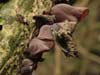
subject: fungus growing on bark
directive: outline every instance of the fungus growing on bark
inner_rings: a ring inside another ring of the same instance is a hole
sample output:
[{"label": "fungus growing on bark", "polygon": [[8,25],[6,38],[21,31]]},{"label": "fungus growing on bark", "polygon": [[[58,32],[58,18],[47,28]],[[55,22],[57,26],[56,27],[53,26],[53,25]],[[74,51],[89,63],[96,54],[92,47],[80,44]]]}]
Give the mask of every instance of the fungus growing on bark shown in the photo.
[{"label": "fungus growing on bark", "polygon": [[32,71],[33,67],[33,62],[29,59],[24,59],[22,62],[21,70],[20,71],[21,75],[31,75],[33,70]]},{"label": "fungus growing on bark", "polygon": [[39,33],[40,29],[42,26],[47,24],[48,25],[52,25],[54,23],[55,19],[56,18],[52,15],[53,16],[49,15],[36,15],[34,16],[33,17],[34,21],[35,19],[35,25],[36,27],[33,33],[36,37]]},{"label": "fungus growing on bark", "polygon": [[[36,22],[35,21],[36,29],[38,29],[39,30],[37,36],[35,38],[31,38],[31,39],[28,44],[28,46],[25,50],[24,53],[25,57],[32,61],[32,64],[35,64],[35,70],[37,67],[37,63],[43,61],[43,60],[42,56],[44,52],[46,52],[50,51],[50,49],[54,48],[55,44],[54,40],[56,39],[52,36],[52,30],[55,30],[59,34],[60,32],[60,38],[59,36],[55,38],[59,38],[57,39],[61,41],[58,41],[58,43],[61,43],[63,38],[63,42],[66,46],[66,47],[60,44],[63,48],[62,49],[64,50],[62,50],[66,56],[76,56],[76,57],[78,56],[78,52],[77,52],[75,47],[74,47],[75,45],[72,38],[72,33],[77,23],[83,19],[88,13],[88,8],[82,7],[76,7],[65,4],[58,4],[54,6],[49,10],[50,11],[43,13],[48,15],[47,17],[44,15],[39,15],[33,16],[33,20],[34,18]],[[26,66],[22,68],[22,70],[26,70],[27,72],[27,68],[29,72],[30,71],[29,69],[30,65],[27,66],[29,67]],[[31,61],[29,61],[28,64],[31,63]],[[66,24],[63,23],[67,22],[66,23]],[[47,18],[50,17],[52,18]]]},{"label": "fungus growing on bark", "polygon": [[52,7],[51,8],[51,9],[46,12],[44,12],[44,14],[53,15],[55,15],[56,21],[57,22],[62,22],[66,20],[68,20],[70,22],[76,22],[80,21],[86,17],[89,11],[88,8],[84,7],[77,7],[66,4],[58,4]]}]

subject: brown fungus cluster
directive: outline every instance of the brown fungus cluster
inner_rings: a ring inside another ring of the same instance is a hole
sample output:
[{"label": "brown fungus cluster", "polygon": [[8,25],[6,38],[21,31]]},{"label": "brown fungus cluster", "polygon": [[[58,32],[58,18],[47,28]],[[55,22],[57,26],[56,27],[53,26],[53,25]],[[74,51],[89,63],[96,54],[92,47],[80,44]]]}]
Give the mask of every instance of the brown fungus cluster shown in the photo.
[{"label": "brown fungus cluster", "polygon": [[[32,74],[32,71],[35,70],[36,70],[38,62],[42,62],[44,59],[42,57],[43,53],[46,52],[50,51],[51,49],[55,47],[55,39],[58,44],[62,47],[62,51],[65,55],[66,56],[78,57],[78,53],[75,46],[76,46],[74,42],[73,41],[72,34],[74,31],[77,23],[79,22],[86,17],[89,11],[88,8],[84,7],[79,7],[68,5],[66,2],[62,3],[64,2],[59,2],[61,0],[58,0],[58,2],[59,3],[55,2],[54,5],[49,9],[51,10],[47,10],[43,12],[43,15],[39,15],[33,16],[33,18],[35,21],[36,28],[34,32],[32,33],[37,35],[35,36],[37,37],[32,37],[28,43],[28,45],[26,49],[24,50],[24,54],[25,58],[22,62],[21,73],[23,75],[27,74],[28,75]],[[57,35],[56,34],[56,38],[54,38],[53,33],[52,35],[53,31],[55,31]],[[57,0],[53,0],[53,1],[57,1]]]}]

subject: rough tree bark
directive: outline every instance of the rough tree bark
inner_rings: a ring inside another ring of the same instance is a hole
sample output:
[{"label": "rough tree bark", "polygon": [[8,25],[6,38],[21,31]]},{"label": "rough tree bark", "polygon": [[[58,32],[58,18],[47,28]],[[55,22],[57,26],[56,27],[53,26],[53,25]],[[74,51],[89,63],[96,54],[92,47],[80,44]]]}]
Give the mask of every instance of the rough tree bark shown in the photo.
[{"label": "rough tree bark", "polygon": [[[32,16],[37,14],[41,14],[43,10],[47,9],[50,5],[51,4],[50,0],[8,0],[10,1],[4,4],[0,4],[0,16],[3,17],[4,22],[3,29],[0,33],[0,75],[18,75],[19,67],[21,58],[20,58],[22,55],[22,53],[26,45],[26,41],[29,37],[31,32],[32,32],[32,28],[34,27],[34,21],[32,24]],[[16,14],[20,14],[24,16],[27,20],[29,20],[30,25],[28,26],[22,24],[15,20],[17,19]]]}]

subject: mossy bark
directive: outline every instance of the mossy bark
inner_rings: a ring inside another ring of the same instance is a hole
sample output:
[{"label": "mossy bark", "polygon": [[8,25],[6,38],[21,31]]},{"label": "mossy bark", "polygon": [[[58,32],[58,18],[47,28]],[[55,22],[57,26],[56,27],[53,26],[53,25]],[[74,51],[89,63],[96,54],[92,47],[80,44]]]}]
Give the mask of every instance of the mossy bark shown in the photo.
[{"label": "mossy bark", "polygon": [[[50,6],[51,6],[51,4],[50,0],[8,0],[10,1],[4,4],[0,4],[0,15],[3,19],[4,20],[3,25],[3,29],[4,30],[0,31],[0,75],[18,75],[19,67],[21,59],[22,53],[26,45],[26,42],[29,37],[31,33],[33,28],[34,28],[34,21],[32,24],[32,17],[33,15],[42,14],[42,11],[46,9]],[[29,20],[30,25],[28,26],[26,26],[22,24],[15,20],[17,19],[16,14],[20,14],[24,16],[27,20]]]}]

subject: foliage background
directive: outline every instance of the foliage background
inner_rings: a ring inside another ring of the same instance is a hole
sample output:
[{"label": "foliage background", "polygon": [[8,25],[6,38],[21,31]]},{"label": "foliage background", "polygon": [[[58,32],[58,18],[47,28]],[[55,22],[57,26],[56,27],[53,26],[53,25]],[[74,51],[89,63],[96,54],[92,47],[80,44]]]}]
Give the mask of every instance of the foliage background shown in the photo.
[{"label": "foliage background", "polygon": [[[74,38],[76,43],[77,43],[77,48],[80,53],[81,53],[81,57],[79,58],[66,58],[61,52],[58,57],[55,54],[55,52],[51,52],[44,54],[45,61],[41,63],[40,62],[38,68],[34,73],[37,75],[41,74],[42,75],[82,75],[100,75],[100,13],[100,0],[77,0],[77,2],[73,5],[78,6],[85,6],[89,7],[90,12],[86,19],[80,23],[78,25],[74,34]],[[0,75],[17,75],[17,72],[19,68],[20,60],[21,60],[20,57],[24,48],[25,48],[27,39],[28,39],[31,33],[32,29],[32,28],[34,25],[34,21],[32,20],[32,16],[37,14],[41,14],[43,10],[48,9],[51,5],[51,1],[49,0],[8,0],[8,2],[2,2],[2,0],[0,2],[0,24],[3,24],[3,29],[4,30],[0,31]],[[29,26],[26,26],[16,21],[16,10],[17,12],[17,13],[21,14],[27,18],[29,20],[30,24]],[[61,62],[58,62],[59,61]]]}]

